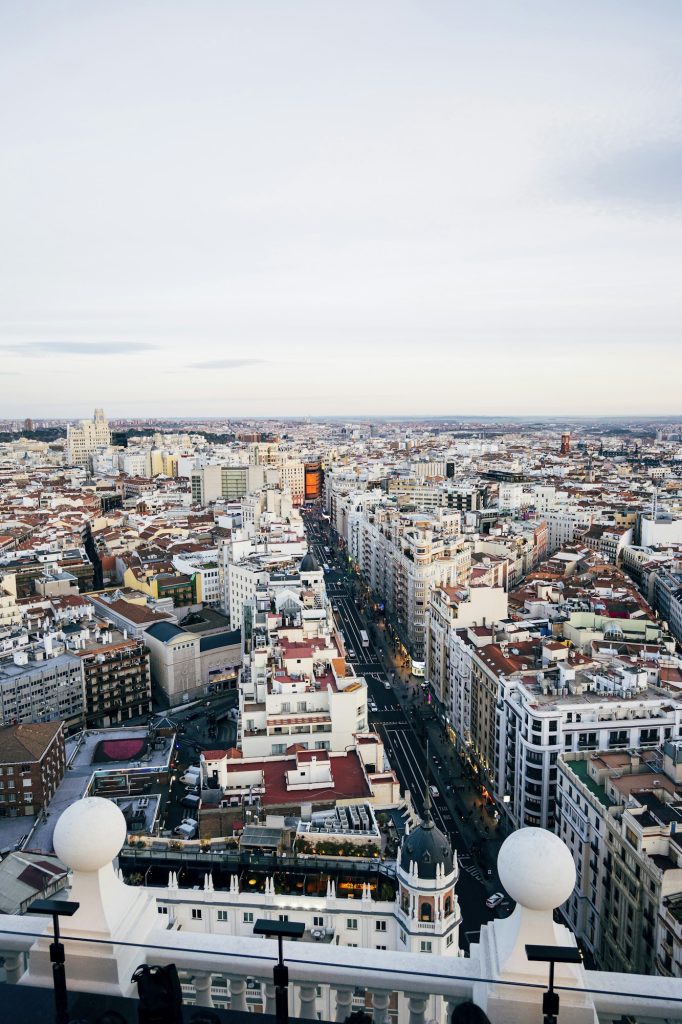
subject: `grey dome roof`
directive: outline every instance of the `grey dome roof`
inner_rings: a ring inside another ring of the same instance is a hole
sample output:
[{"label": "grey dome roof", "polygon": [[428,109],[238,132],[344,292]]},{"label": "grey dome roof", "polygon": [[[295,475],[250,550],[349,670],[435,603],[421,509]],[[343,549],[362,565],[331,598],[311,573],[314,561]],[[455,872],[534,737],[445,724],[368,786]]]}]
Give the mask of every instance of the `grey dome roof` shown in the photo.
[{"label": "grey dome roof", "polygon": [[300,572],[314,572],[319,571],[319,565],[311,551],[308,551],[301,561],[299,569]]},{"label": "grey dome roof", "polygon": [[449,874],[453,869],[453,853],[447,837],[437,828],[429,817],[405,837],[402,844],[400,865],[405,874],[409,872],[411,862],[416,862],[418,875],[420,879],[435,880],[437,865],[443,864],[445,874]]}]

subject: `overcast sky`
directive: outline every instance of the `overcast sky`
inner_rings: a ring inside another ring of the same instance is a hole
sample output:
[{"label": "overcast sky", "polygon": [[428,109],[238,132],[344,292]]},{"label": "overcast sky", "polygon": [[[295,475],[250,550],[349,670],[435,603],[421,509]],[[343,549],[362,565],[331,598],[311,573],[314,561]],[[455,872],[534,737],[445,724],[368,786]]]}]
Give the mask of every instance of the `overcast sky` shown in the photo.
[{"label": "overcast sky", "polygon": [[0,416],[84,416],[100,405],[110,415],[679,413],[682,378],[682,138],[682,4],[677,0],[412,0],[182,0],[0,1]]}]

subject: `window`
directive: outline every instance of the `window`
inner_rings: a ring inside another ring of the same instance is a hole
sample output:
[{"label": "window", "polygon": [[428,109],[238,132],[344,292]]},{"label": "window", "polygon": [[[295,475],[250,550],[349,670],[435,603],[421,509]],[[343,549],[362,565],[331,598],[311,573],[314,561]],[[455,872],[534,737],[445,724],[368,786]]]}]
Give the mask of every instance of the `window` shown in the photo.
[{"label": "window", "polygon": [[313,919],[313,923],[314,927],[322,927],[324,923],[324,921],[323,917],[319,916],[315,916]]},{"label": "window", "polygon": [[446,942],[446,946],[448,947],[452,945],[453,944],[453,940],[454,936],[451,932],[447,937]]},{"label": "window", "polygon": [[376,949],[381,950],[386,950],[386,945],[376,945]]},{"label": "window", "polygon": [[202,920],[202,908],[192,908],[191,916],[193,920]]},{"label": "window", "polygon": [[405,944],[406,942],[406,936],[404,931],[400,929],[400,939],[401,943]]},{"label": "window", "polygon": [[357,919],[347,919],[347,929],[350,930],[357,930]]},{"label": "window", "polygon": [[253,912],[244,912],[243,917],[243,922],[246,923],[252,923],[253,921]]},{"label": "window", "polygon": [[168,915],[168,907],[159,905],[157,907],[157,913],[160,914],[164,915]]},{"label": "window", "polygon": [[429,940],[420,940],[420,952],[425,953],[432,953],[432,942]]},{"label": "window", "polygon": [[228,911],[224,910],[218,910],[217,917],[218,922],[224,922],[228,920]]},{"label": "window", "polygon": [[288,915],[284,914],[280,914],[277,919],[281,922],[287,922],[290,920],[289,919]]},{"label": "window", "polygon": [[386,930],[386,920],[379,920],[375,922],[375,930],[385,932]]}]

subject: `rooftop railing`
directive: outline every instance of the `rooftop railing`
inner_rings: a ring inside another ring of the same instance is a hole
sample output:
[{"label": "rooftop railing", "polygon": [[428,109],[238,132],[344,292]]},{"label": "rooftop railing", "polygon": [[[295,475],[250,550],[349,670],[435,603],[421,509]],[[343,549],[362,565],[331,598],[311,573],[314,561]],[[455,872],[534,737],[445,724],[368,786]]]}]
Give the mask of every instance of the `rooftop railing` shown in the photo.
[{"label": "rooftop railing", "polygon": [[[411,1024],[425,1024],[425,1020],[446,1023],[457,1004],[470,999],[480,1003],[483,989],[495,989],[509,1007],[509,1019],[532,1022],[541,1020],[542,996],[547,987],[546,980],[526,981],[481,975],[478,959],[401,953],[306,943],[284,942],[284,958],[289,970],[291,1016],[342,1022],[358,1005],[371,1011],[376,1024],[386,1024],[390,1017]],[[145,942],[110,941],[77,934],[65,935],[67,985],[71,991],[102,993],[102,986],[77,969],[87,960],[103,953],[127,960],[133,968],[140,964],[177,965],[185,1003],[208,1007],[216,1006],[237,1011],[259,1010],[275,1014],[273,968],[277,960],[277,945],[267,939],[212,935],[208,944],[206,935],[158,929],[151,930]],[[558,983],[555,988],[566,1005],[569,995],[594,1008],[599,1024],[610,1024],[624,1018],[646,1023],[679,1021],[682,1016],[682,980],[674,978],[584,971],[584,988]],[[30,915],[1,921],[0,944],[6,982],[51,986],[49,973],[28,973],[29,957],[45,953],[51,932],[42,918]],[[567,1006],[565,1020],[577,1019]]]}]

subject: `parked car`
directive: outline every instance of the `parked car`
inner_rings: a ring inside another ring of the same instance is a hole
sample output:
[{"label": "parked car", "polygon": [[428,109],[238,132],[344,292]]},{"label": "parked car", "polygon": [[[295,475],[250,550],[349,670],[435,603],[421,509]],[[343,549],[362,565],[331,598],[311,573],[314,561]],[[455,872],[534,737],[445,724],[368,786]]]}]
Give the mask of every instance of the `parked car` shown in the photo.
[{"label": "parked car", "polygon": [[486,906],[490,909],[494,909],[498,906],[504,901],[505,897],[503,893],[498,892],[489,897],[486,901]]}]

